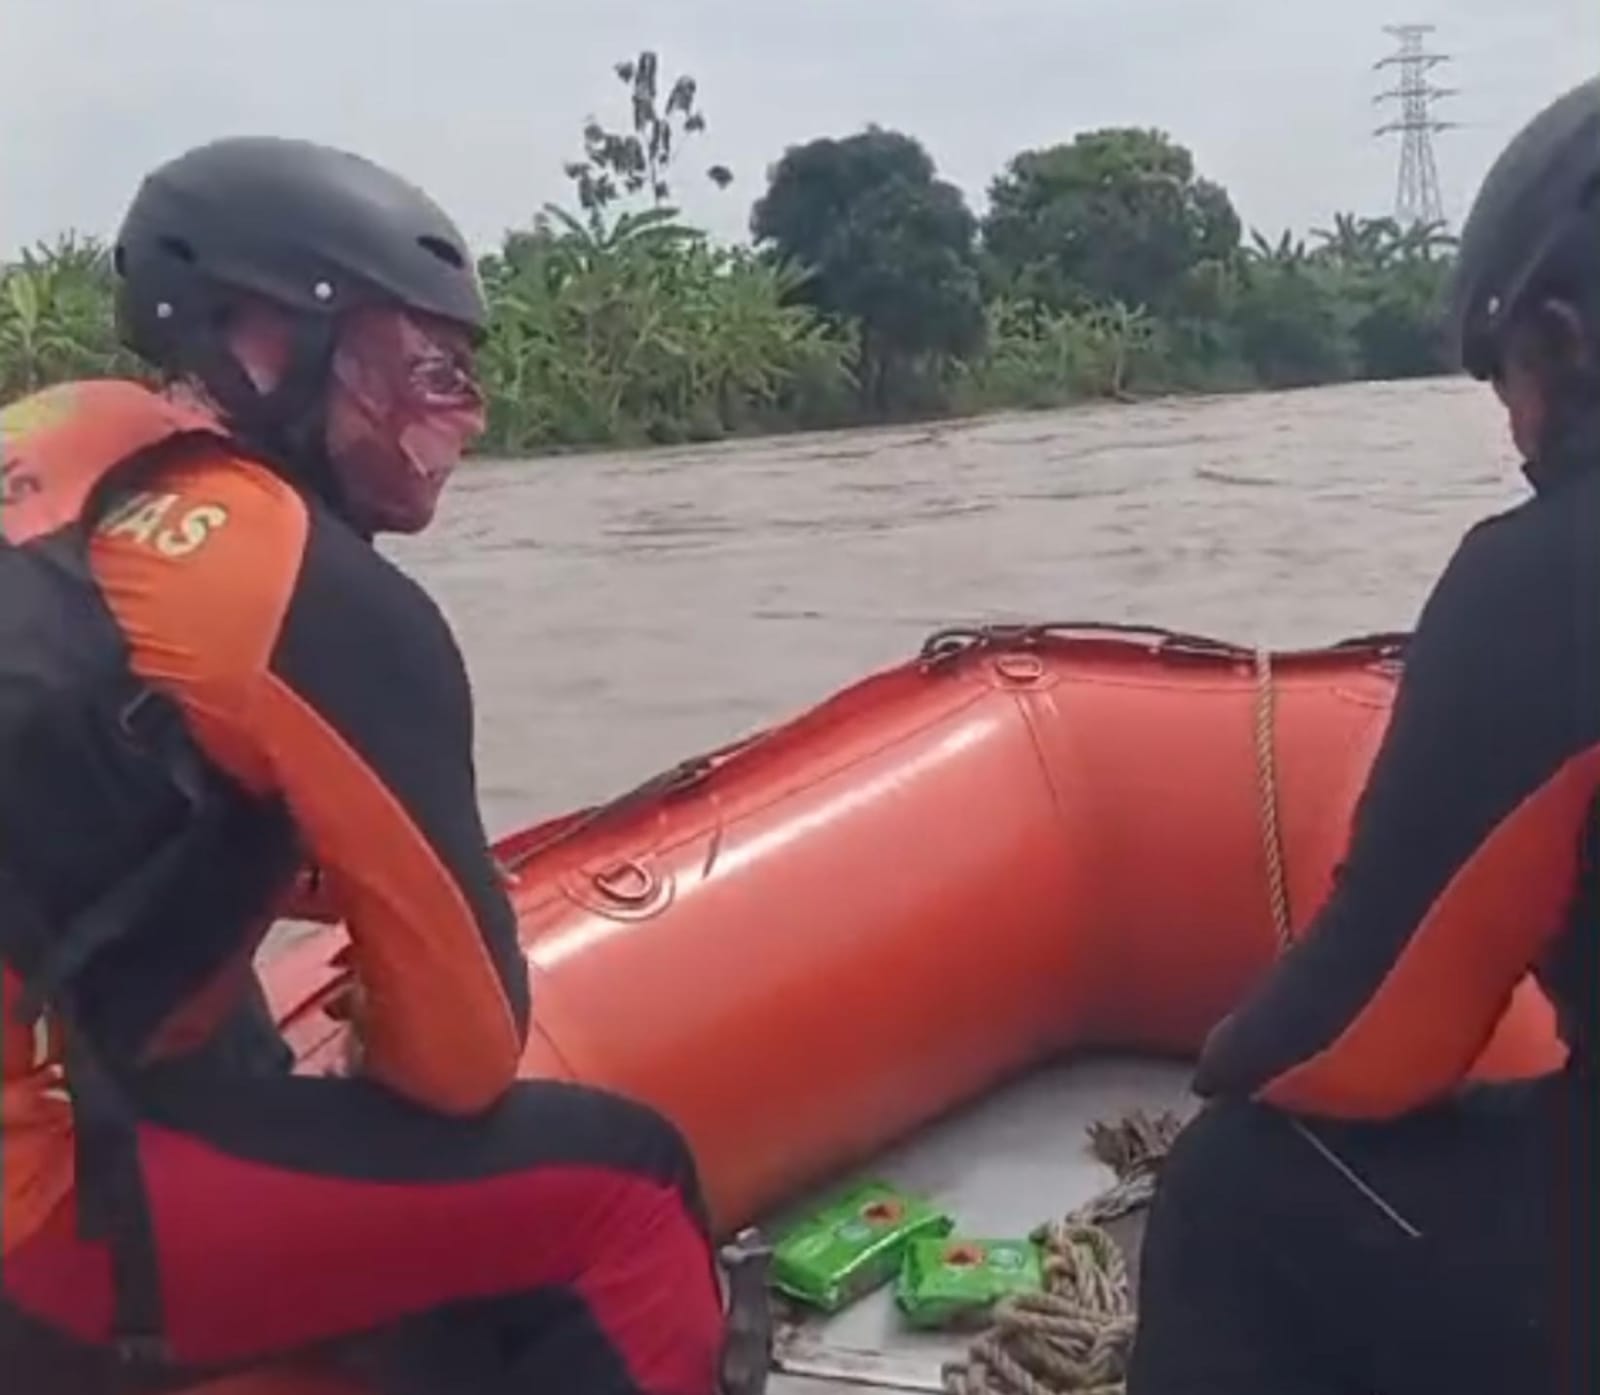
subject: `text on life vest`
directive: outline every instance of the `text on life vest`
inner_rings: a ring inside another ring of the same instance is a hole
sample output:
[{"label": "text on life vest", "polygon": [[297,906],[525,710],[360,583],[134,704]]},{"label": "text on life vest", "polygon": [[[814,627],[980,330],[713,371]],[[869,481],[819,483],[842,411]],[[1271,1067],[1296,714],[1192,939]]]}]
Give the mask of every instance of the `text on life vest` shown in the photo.
[{"label": "text on life vest", "polygon": [[202,504],[178,508],[182,495],[137,490],[118,503],[101,521],[97,531],[106,536],[131,539],[165,557],[176,558],[189,555],[204,545],[228,520],[228,511],[218,504]]}]

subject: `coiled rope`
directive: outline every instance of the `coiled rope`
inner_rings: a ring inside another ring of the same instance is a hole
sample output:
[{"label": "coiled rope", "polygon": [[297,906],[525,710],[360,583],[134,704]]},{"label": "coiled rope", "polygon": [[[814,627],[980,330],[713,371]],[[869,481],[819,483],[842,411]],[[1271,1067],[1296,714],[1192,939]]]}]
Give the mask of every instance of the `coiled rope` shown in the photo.
[{"label": "coiled rope", "polygon": [[[1092,1152],[1116,1173],[1116,1184],[1064,1217],[1037,1230],[1032,1237],[1044,1250],[1044,1292],[1010,1296],[996,1305],[989,1327],[975,1340],[964,1359],[946,1365],[941,1375],[947,1395],[1123,1395],[1136,1322],[1124,1255],[1105,1225],[1149,1206],[1161,1164],[1183,1124],[1177,1115],[1167,1111],[1153,1120],[1137,1110],[1115,1125],[1096,1124],[1090,1129]],[[1276,761],[1274,676],[1269,652],[1259,649],[1255,653],[1255,749],[1268,899],[1280,949],[1292,938],[1292,918],[1280,824]]]},{"label": "coiled rope", "polygon": [[1118,1175],[1114,1185],[1064,1217],[1037,1230],[1032,1237],[1044,1249],[1044,1292],[1009,1296],[996,1305],[989,1328],[975,1340],[964,1359],[946,1365],[941,1375],[948,1395],[1121,1395],[1136,1322],[1124,1257],[1105,1225],[1147,1207],[1153,1194],[1157,1172],[1182,1124],[1178,1116],[1167,1111],[1153,1119],[1137,1110],[1115,1125],[1096,1124],[1090,1130],[1092,1152]]}]

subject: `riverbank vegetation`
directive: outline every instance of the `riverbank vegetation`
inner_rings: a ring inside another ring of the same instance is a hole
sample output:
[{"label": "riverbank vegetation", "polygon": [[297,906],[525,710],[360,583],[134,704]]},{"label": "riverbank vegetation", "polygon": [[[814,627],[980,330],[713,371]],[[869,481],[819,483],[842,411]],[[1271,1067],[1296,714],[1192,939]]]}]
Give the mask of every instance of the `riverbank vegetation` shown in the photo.
[{"label": "riverbank vegetation", "polygon": [[[566,165],[573,207],[550,206],[479,263],[495,315],[482,362],[491,401],[489,448],[497,452],[710,439],[737,433],[853,424],[1171,392],[1273,388],[1448,372],[1436,318],[1453,246],[1441,228],[1345,214],[1305,237],[1247,232],[1226,190],[1199,174],[1189,151],[1162,132],[1102,129],[1017,155],[994,179],[980,217],[913,136],[876,127],[792,146],[771,169],[751,212],[749,244],[727,245],[683,221],[672,203],[673,180],[708,131],[692,76],[662,83],[655,54],[617,65],[628,117],[615,132],[592,120],[582,130],[582,156]],[[67,376],[138,373],[111,329],[109,263],[102,243],[70,235],[0,268],[0,400]],[[737,197],[735,171],[712,164],[703,173],[726,197]]]}]

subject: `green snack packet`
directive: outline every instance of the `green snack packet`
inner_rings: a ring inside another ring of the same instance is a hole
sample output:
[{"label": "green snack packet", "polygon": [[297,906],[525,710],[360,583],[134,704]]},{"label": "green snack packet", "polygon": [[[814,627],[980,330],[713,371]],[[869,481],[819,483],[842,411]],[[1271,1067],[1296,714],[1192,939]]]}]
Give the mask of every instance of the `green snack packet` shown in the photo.
[{"label": "green snack packet", "polygon": [[1030,1241],[968,1239],[948,1237],[915,1240],[907,1249],[897,1284],[896,1299],[909,1324],[921,1328],[948,1328],[983,1324],[995,1302],[1012,1293],[1043,1291],[1043,1265],[1038,1247]]},{"label": "green snack packet", "polygon": [[826,1312],[835,1312],[893,1278],[909,1243],[917,1237],[947,1235],[954,1222],[925,1199],[896,1190],[882,1182],[868,1181],[850,1190],[786,1233],[774,1247],[772,1283],[779,1291]]}]

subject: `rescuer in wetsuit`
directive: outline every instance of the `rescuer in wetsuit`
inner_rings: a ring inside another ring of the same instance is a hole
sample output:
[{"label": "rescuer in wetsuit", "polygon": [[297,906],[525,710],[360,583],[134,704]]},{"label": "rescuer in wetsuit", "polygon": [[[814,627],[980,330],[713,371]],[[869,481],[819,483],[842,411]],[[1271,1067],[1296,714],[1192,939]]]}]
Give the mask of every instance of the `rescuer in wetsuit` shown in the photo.
[{"label": "rescuer in wetsuit", "polygon": [[[1385,1395],[1595,1391],[1595,1113],[1600,1056],[1596,793],[1600,775],[1600,79],[1577,88],[1540,114],[1498,159],[1463,230],[1453,294],[1453,332],[1468,371],[1496,385],[1534,492],[1526,502],[1471,529],[1434,589],[1417,624],[1388,732],[1359,807],[1346,862],[1307,935],[1205,1045],[1196,1082],[1209,1103],[1178,1141],[1162,1176],[1145,1238],[1129,1395]],[[1553,1078],[1462,1089],[1462,1080],[1521,978],[1533,967],[1556,1008],[1570,1063]]]},{"label": "rescuer in wetsuit", "polygon": [[[354,1336],[384,1390],[592,1395],[711,1395],[722,1324],[718,1284],[692,1160],[675,1129],[645,1108],[590,1089],[514,1080],[531,1015],[528,973],[476,802],[471,691],[450,629],[428,596],[371,545],[376,532],[417,532],[484,413],[471,360],[487,311],[461,234],[421,191],[365,161],[304,142],[224,140],[175,159],[145,180],[115,244],[124,338],[172,379],[159,396],[129,384],[86,384],[11,413],[6,424],[44,423],[0,444],[36,474],[97,468],[136,447],[142,473],[113,497],[92,538],[93,575],[127,639],[134,669],[174,697],[227,798],[226,834],[154,914],[84,971],[79,1019],[140,1104],[135,1142],[158,1278],[161,1356],[121,1368],[111,1252],[80,1231],[72,1104],[63,1092],[60,1040],[13,1020],[20,984],[6,969],[0,1067],[0,1389],[25,1395],[161,1385]],[[360,993],[361,1072],[351,1079],[293,1078],[281,1069],[281,1042],[264,1032],[251,958],[301,862],[310,860],[351,935]]]}]

